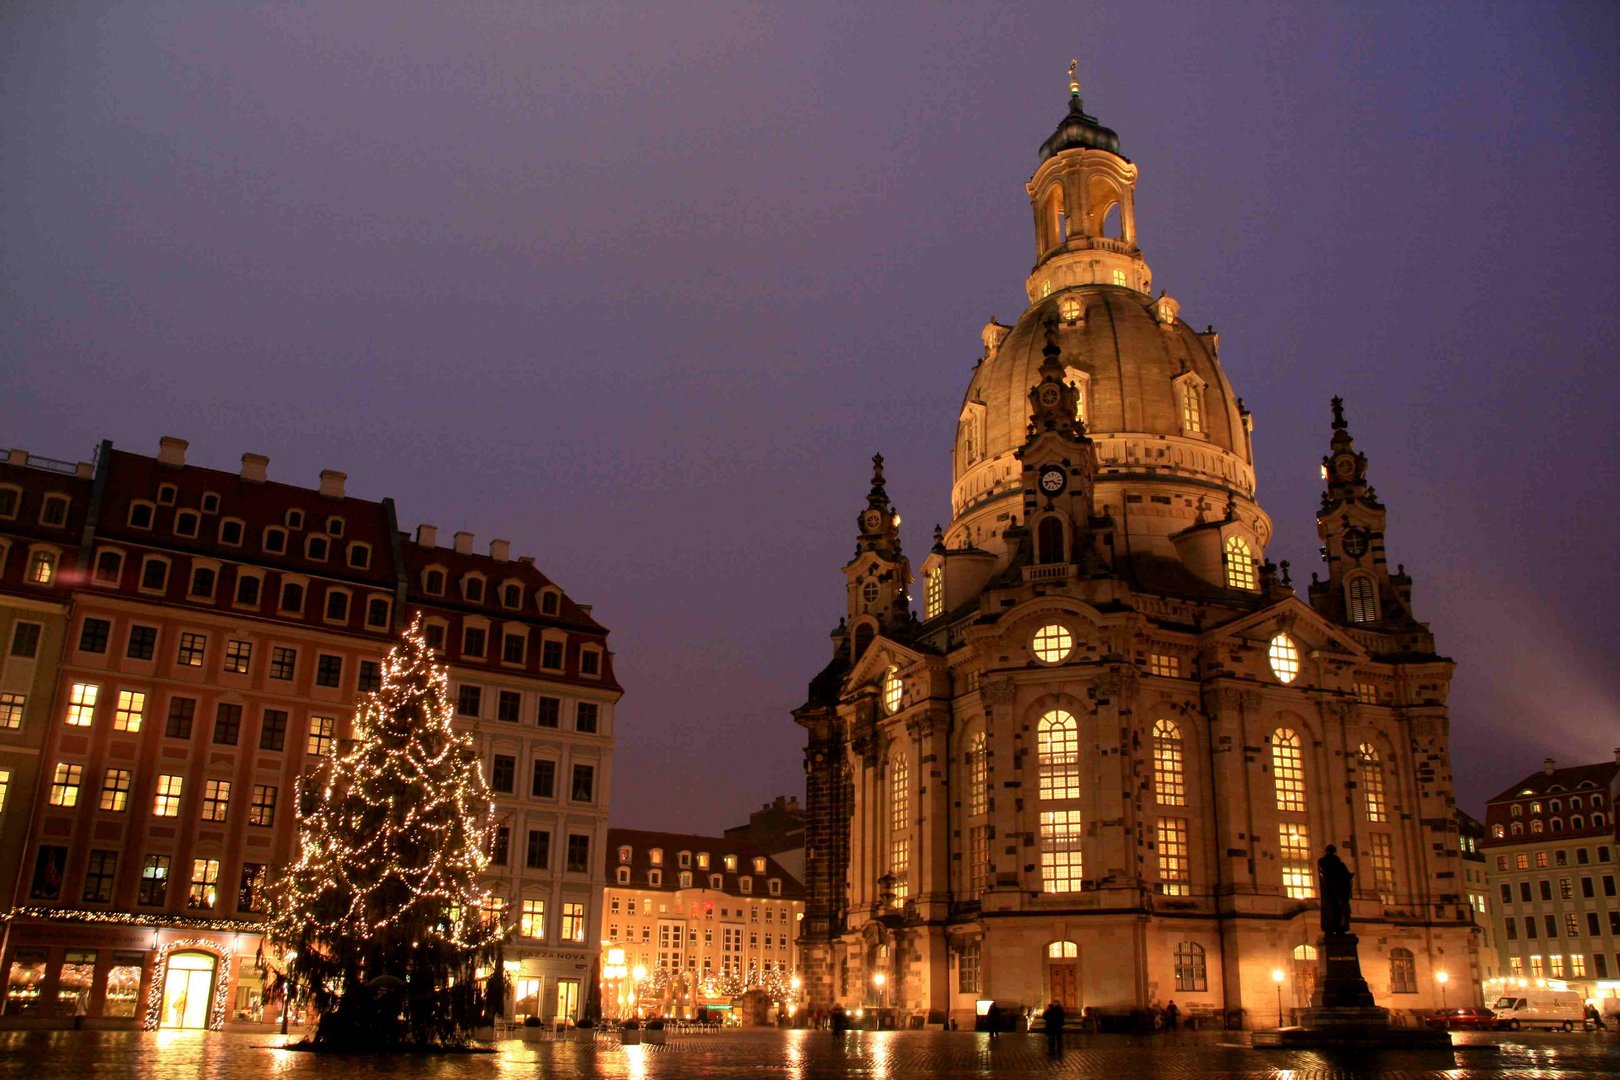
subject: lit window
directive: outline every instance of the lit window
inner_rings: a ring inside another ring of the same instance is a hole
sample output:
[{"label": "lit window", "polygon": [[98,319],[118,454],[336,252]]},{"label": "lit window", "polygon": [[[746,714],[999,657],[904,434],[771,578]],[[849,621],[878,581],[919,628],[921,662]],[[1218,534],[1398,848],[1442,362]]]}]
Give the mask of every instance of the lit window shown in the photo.
[{"label": "lit window", "polygon": [[576,942],[583,942],[585,938],[585,905],[577,902],[564,902],[562,920],[562,936],[565,941]]},{"label": "lit window", "polygon": [[330,717],[312,716],[310,722],[307,743],[307,751],[310,755],[325,756],[331,752],[335,736],[335,718]]},{"label": "lit window", "polygon": [[1378,692],[1375,684],[1358,682],[1355,686],[1355,695],[1358,702],[1363,704],[1374,705],[1378,704]]},{"label": "lit window", "polygon": [[977,896],[988,887],[990,865],[989,858],[989,825],[973,826],[970,831],[969,870],[970,895]]},{"label": "lit window", "polygon": [[1181,409],[1184,432],[1199,433],[1203,431],[1203,406],[1201,389],[1193,378],[1187,378],[1181,384]]},{"label": "lit window", "polygon": [[545,900],[531,899],[522,901],[519,924],[519,932],[521,936],[536,939],[545,939]]},{"label": "lit window", "polygon": [[224,670],[229,673],[245,673],[249,670],[252,648],[250,642],[237,640],[228,640],[226,648]]},{"label": "lit window", "polygon": [[1315,885],[1308,831],[1308,827],[1303,823],[1286,821],[1279,823],[1279,849],[1282,871],[1282,883],[1287,897],[1306,900],[1315,896]]},{"label": "lit window", "polygon": [[1149,667],[1151,675],[1173,678],[1180,676],[1180,666],[1178,657],[1160,653],[1151,653]]},{"label": "lit window", "polygon": [[267,827],[273,824],[278,792],[277,787],[271,785],[255,784],[252,789],[248,820],[250,825]]},{"label": "lit window", "polygon": [[69,705],[66,717],[67,724],[74,726],[91,726],[99,692],[97,684],[75,683],[70,687]]},{"label": "lit window", "polygon": [[1160,888],[1161,894],[1173,896],[1184,896],[1190,893],[1190,882],[1187,820],[1178,818],[1159,818],[1157,824],[1157,847]]},{"label": "lit window", "polygon": [[1304,775],[1301,751],[1301,740],[1295,732],[1289,729],[1279,729],[1273,734],[1271,752],[1276,804],[1277,810],[1302,812],[1306,809]]},{"label": "lit window", "polygon": [[905,755],[896,755],[891,769],[890,834],[890,852],[889,869],[895,880],[895,897],[902,900],[908,895],[909,853],[910,848],[909,789],[909,766]]},{"label": "lit window", "polygon": [[1272,670],[1279,682],[1286,684],[1292,683],[1298,676],[1300,669],[1300,661],[1298,649],[1292,639],[1285,633],[1278,633],[1270,641],[1268,655]]},{"label": "lit window", "polygon": [[976,732],[970,739],[967,754],[968,778],[967,803],[967,811],[970,816],[983,815],[987,809],[988,765],[985,735],[981,732]]},{"label": "lit window", "polygon": [[1127,286],[1127,277],[1126,272],[1122,269],[1114,269],[1112,272],[1112,283],[1117,286]]},{"label": "lit window", "polygon": [[31,555],[26,579],[31,583],[38,584],[48,584],[53,580],[57,558],[53,552],[37,551]]},{"label": "lit window", "polygon": [[925,619],[932,619],[943,613],[943,568],[936,567],[927,571],[925,582]]},{"label": "lit window", "polygon": [[1237,589],[1255,590],[1258,586],[1254,557],[1248,544],[1242,537],[1234,535],[1228,538],[1224,546],[1226,587]]},{"label": "lit window", "polygon": [[1375,823],[1383,823],[1388,819],[1385,798],[1384,776],[1380,759],[1376,747],[1364,742],[1359,749],[1360,764],[1362,771],[1362,785],[1368,821]]},{"label": "lit window", "polygon": [[3,691],[0,695],[0,728],[13,729],[21,726],[26,699],[25,695]]},{"label": "lit window", "polygon": [[1033,647],[1037,658],[1044,663],[1057,664],[1067,658],[1073,648],[1074,637],[1066,627],[1054,623],[1041,627],[1034,636]]},{"label": "lit window", "polygon": [[1052,289],[1052,284],[1049,279],[1042,282],[1041,291],[1041,295],[1043,299],[1050,296]]},{"label": "lit window", "polygon": [[80,788],[83,776],[83,765],[59,762],[55,767],[49,798],[50,805],[62,807],[73,807],[77,805]]},{"label": "lit window", "polygon": [[216,903],[220,861],[213,859],[194,859],[193,869],[187,904],[188,908],[212,909]]},{"label": "lit window", "polygon": [[1355,623],[1371,623],[1377,621],[1377,605],[1376,590],[1371,578],[1364,576],[1358,576],[1351,579],[1348,584],[1348,607],[1350,620]]},{"label": "lit window", "polygon": [[181,633],[177,653],[176,661],[180,666],[195,667],[202,667],[206,645],[206,636],[198,633]]},{"label": "lit window", "polygon": [[205,780],[202,804],[202,819],[206,821],[226,821],[231,788],[229,780]]},{"label": "lit window", "polygon": [[1052,710],[1043,715],[1038,726],[1039,795],[1043,799],[1070,799],[1080,797],[1080,778],[1077,723],[1073,715],[1063,710]]},{"label": "lit window", "polygon": [[1081,812],[1077,810],[1041,811],[1040,821],[1041,860],[1043,891],[1051,893],[1077,892],[1081,890],[1083,867],[1082,841],[1083,837]]},{"label": "lit window", "polygon": [[1069,941],[1057,941],[1049,944],[1047,950],[1047,957],[1054,959],[1072,959],[1078,957],[1078,948],[1075,942]]},{"label": "lit window", "polygon": [[179,815],[180,803],[183,786],[183,779],[180,775],[163,774],[158,777],[154,800],[154,817],[175,817]]},{"label": "lit window", "polygon": [[1079,300],[1071,296],[1064,299],[1060,304],[1060,315],[1063,320],[1071,324],[1077,322],[1080,317],[1082,309]]},{"label": "lit window", "polygon": [[1178,943],[1175,950],[1175,987],[1178,992],[1202,992],[1207,990],[1207,977],[1206,956],[1204,948],[1196,943],[1184,941]]},{"label": "lit window", "polygon": [[1184,769],[1181,736],[1178,726],[1168,719],[1161,719],[1155,724],[1153,732],[1154,782],[1157,799],[1161,804],[1178,806],[1185,805]]},{"label": "lit window", "polygon": [[891,665],[888,669],[883,682],[882,690],[884,706],[889,713],[895,713],[901,706],[904,686],[903,681],[899,676],[897,666]]},{"label": "lit window", "polygon": [[127,808],[131,784],[131,772],[125,769],[111,768],[106,771],[101,792],[99,808],[104,811],[113,812],[124,812]]},{"label": "lit window", "polygon": [[128,690],[119,691],[112,729],[122,732],[139,732],[143,721],[146,696],[144,692]]},{"label": "lit window", "polygon": [[1371,836],[1370,853],[1370,861],[1372,865],[1374,888],[1378,895],[1380,902],[1386,905],[1392,905],[1396,902],[1392,837],[1388,834],[1374,832]]}]

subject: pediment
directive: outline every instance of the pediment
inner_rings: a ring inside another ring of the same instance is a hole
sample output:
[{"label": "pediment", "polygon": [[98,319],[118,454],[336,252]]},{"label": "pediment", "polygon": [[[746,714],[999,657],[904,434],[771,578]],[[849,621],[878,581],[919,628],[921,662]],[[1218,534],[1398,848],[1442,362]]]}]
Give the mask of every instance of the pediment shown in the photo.
[{"label": "pediment", "polygon": [[1287,633],[1309,649],[1335,651],[1360,659],[1371,658],[1369,651],[1342,629],[1327,621],[1316,611],[1297,597],[1288,597],[1274,604],[1207,631],[1203,637],[1206,644],[1228,640],[1268,638],[1279,630]]}]

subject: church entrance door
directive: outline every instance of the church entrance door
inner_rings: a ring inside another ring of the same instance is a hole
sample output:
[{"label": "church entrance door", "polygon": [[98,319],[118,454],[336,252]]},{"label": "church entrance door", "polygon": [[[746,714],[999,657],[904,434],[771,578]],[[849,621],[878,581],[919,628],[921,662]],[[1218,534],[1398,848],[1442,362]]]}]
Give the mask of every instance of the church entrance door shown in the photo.
[{"label": "church entrance door", "polygon": [[1049,963],[1050,1000],[1058,1002],[1070,1015],[1079,1015],[1078,979],[1078,965],[1074,962],[1058,961]]}]

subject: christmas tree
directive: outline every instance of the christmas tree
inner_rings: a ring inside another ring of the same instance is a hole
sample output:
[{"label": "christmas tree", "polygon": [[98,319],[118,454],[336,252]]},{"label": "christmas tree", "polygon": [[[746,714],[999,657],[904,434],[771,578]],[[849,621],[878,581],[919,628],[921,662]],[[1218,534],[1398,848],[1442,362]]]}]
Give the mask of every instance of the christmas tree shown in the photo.
[{"label": "christmas tree", "polygon": [[299,854],[275,886],[270,922],[273,939],[291,958],[290,976],[297,993],[312,1002],[319,1016],[313,1047],[340,1050],[427,1048],[461,1045],[487,1012],[477,986],[479,967],[493,968],[503,928],[487,916],[488,896],[478,881],[488,863],[492,805],[473,741],[455,731],[446,670],[434,660],[417,618],[385,660],[380,691],[365,696],[355,716],[353,739],[302,785]]}]

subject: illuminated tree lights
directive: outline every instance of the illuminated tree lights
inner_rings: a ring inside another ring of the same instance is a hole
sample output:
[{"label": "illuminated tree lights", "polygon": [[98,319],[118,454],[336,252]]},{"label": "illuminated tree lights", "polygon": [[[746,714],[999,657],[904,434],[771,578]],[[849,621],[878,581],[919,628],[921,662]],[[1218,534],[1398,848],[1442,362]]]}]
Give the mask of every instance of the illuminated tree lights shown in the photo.
[{"label": "illuminated tree lights", "polygon": [[301,783],[299,853],[272,889],[271,937],[289,957],[294,992],[311,1000],[319,1017],[313,1047],[349,1050],[459,1046],[486,1014],[477,983],[478,969],[493,964],[503,929],[488,913],[490,897],[477,883],[489,860],[492,805],[473,741],[455,731],[446,670],[434,661],[418,617],[384,662],[381,689],[363,698],[354,720],[354,739],[331,757],[325,770]]}]

